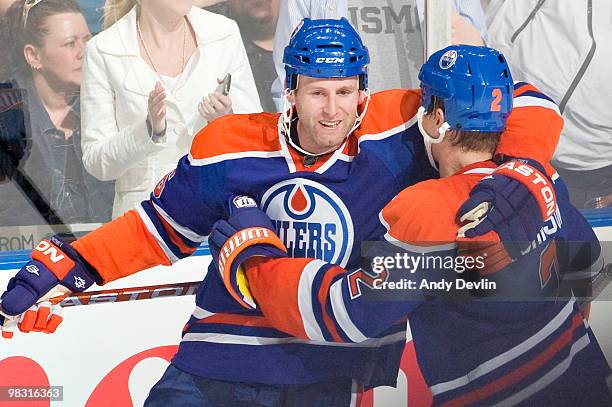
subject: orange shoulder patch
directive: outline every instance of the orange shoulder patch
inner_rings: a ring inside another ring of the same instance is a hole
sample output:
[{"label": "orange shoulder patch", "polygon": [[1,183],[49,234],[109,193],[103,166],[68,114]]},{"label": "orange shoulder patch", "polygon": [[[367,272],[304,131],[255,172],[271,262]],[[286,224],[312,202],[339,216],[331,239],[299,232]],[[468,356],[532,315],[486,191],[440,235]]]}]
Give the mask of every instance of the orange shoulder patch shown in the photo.
[{"label": "orange shoulder patch", "polygon": [[386,90],[372,95],[366,115],[360,126],[355,133],[358,137],[365,135],[378,134],[398,126],[411,120],[416,114],[421,102],[421,94],[420,90]]},{"label": "orange shoulder patch", "polygon": [[278,114],[266,113],[256,113],[254,114],[229,114],[216,119],[200,130],[194,138],[190,151],[191,156],[197,159],[205,159],[225,154],[255,151],[271,152],[280,150],[280,145],[277,128]]},{"label": "orange shoulder patch", "polygon": [[424,181],[405,189],[383,209],[383,217],[389,226],[389,234],[394,238],[400,241],[416,245],[425,245],[429,242],[447,243],[455,241],[459,226],[456,221],[456,212],[463,202],[468,198],[470,190],[483,175],[479,174],[462,174],[441,179]]},{"label": "orange shoulder patch", "polygon": [[539,106],[524,106],[513,109],[508,119],[506,128],[500,140],[496,153],[516,157],[533,159],[541,163],[546,163],[551,160],[557,146],[563,126],[563,119],[554,110]]}]

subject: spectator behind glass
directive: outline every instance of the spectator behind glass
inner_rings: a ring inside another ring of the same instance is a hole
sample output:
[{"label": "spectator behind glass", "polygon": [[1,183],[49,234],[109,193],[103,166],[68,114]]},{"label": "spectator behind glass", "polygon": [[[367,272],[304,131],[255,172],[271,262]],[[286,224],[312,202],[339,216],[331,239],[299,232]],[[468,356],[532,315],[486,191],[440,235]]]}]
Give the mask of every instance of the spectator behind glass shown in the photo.
[{"label": "spectator behind glass", "polygon": [[279,13],[279,0],[227,0],[228,16],[238,23],[260,97],[260,101],[264,110],[270,112],[276,111],[271,92],[271,86],[276,77],[272,52],[274,43],[274,35]]},{"label": "spectator behind glass", "polygon": [[612,90],[612,3],[608,0],[561,0],[550,2],[534,0],[510,0],[502,2],[494,0],[488,7],[489,21],[490,45],[501,50],[506,56],[511,67],[515,80],[529,81],[550,96],[557,103],[565,121],[563,132],[553,160],[555,166],[567,185],[572,203],[579,208],[593,208],[612,207],[612,116],[608,103]]},{"label": "spectator behind glass", "polygon": [[[287,0],[282,2],[275,36],[274,55],[276,69],[279,80],[274,82],[272,92],[278,110],[282,109],[282,91],[285,78],[282,61],[282,51],[287,44],[296,25],[306,16],[314,19],[347,17],[353,26],[357,29],[370,52],[371,62],[369,70],[369,87],[372,92],[396,88],[419,88],[418,73],[424,61],[424,0]],[[455,12],[451,15],[452,29],[452,44],[482,45],[486,32],[484,14],[479,0],[453,0],[451,3]]]},{"label": "spectator behind glass", "polygon": [[[105,24],[107,28],[90,41],[86,49],[83,77],[81,106],[83,114],[83,158],[85,166],[93,175],[102,180],[116,180],[113,217],[117,217],[146,199],[155,185],[165,174],[174,169],[179,158],[187,153],[194,135],[211,120],[229,112],[246,113],[261,111],[258,95],[243,44],[236,23],[224,17],[193,7],[193,0],[168,1],[164,0],[142,0],[135,6],[135,0],[109,0],[105,6]],[[219,79],[228,73],[232,73],[232,86],[228,97],[215,91]]]},{"label": "spectator behind glass", "polygon": [[[72,0],[58,0],[28,1],[24,12],[24,0],[18,0],[7,10],[0,26],[0,42],[1,78],[9,78],[13,89],[20,89],[24,95],[24,122],[25,150],[17,169],[12,175],[11,180],[0,185],[0,226],[10,226],[43,224],[52,219],[53,223],[77,223],[102,222],[110,219],[112,184],[100,182],[85,172],[81,159],[80,137],[79,91],[82,75],[83,50],[90,36],[86,22],[77,4]],[[40,212],[33,203],[42,200],[59,218]],[[3,137],[8,137],[11,131],[5,127]],[[20,132],[12,132],[12,138]]]}]

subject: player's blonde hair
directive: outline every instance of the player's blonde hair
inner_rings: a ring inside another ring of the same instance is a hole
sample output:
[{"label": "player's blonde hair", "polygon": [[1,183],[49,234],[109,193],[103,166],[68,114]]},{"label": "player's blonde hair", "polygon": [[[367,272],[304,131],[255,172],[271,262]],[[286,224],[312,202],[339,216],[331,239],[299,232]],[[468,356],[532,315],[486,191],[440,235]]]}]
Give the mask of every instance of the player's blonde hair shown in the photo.
[{"label": "player's blonde hair", "polygon": [[127,14],[133,7],[139,3],[139,0],[106,0],[104,6],[104,20],[103,25],[105,30],[113,24]]}]

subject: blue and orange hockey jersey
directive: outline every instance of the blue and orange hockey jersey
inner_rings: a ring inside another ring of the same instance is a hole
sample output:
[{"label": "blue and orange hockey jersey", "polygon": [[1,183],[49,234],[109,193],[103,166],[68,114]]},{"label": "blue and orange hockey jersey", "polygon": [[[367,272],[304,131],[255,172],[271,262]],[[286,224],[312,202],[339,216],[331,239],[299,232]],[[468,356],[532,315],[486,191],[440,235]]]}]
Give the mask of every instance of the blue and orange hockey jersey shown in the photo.
[{"label": "blue and orange hockey jersey", "polygon": [[[293,258],[310,257],[351,269],[357,268],[361,241],[381,240],[387,231],[378,216],[383,207],[405,187],[437,176],[427,159],[415,115],[420,102],[420,92],[397,90],[374,94],[363,122],[338,150],[321,158],[312,166],[305,167],[300,156],[288,146],[279,124],[279,114],[230,115],[213,121],[196,136],[189,154],[180,160],[176,169],[161,180],[148,200],[136,209],[78,240],[73,245],[107,282],[159,264],[169,265],[190,254],[206,239],[215,220],[228,217],[227,199],[236,195],[252,196],[275,223],[278,233]],[[173,363],[182,370],[204,377],[223,380],[280,384],[312,383],[344,377],[354,378],[369,386],[395,383],[401,353],[404,347],[405,327],[397,324],[363,343],[342,342],[330,337],[307,340],[295,338],[275,328],[258,310],[248,311],[239,306],[225,289],[218,273],[211,269],[196,294],[196,307],[184,330],[181,344]],[[508,121],[508,126],[498,153],[528,157],[544,162],[552,158],[563,122],[555,105],[531,85],[517,85],[514,111]],[[331,276],[317,283],[325,287],[333,281]]]},{"label": "blue and orange hockey jersey", "polygon": [[[408,315],[417,358],[424,378],[432,393],[434,404],[445,406],[536,405],[574,406],[579,405],[602,406],[612,403],[605,381],[610,369],[592,332],[574,300],[558,299],[560,276],[588,278],[604,266],[599,245],[590,226],[571,204],[561,181],[557,181],[557,200],[559,208],[542,229],[541,235],[531,252],[495,274],[482,273],[490,278],[479,280],[489,289],[492,282],[505,286],[487,293],[487,289],[478,290],[480,295],[506,294],[495,302],[477,297],[459,299],[460,291],[454,284],[454,296],[425,301],[426,295],[440,295],[419,282],[447,281],[450,285],[460,280],[456,265],[444,266],[435,259],[457,259],[457,228],[455,214],[475,184],[496,166],[490,162],[474,164],[447,178],[422,182],[403,191],[382,210],[381,220],[387,228],[385,239],[395,250],[380,247],[374,255],[394,259],[397,254],[423,259],[416,274],[411,261],[398,269],[374,273],[361,270],[351,272],[317,259],[283,259],[254,260],[246,270],[250,289],[258,308],[272,325],[299,338],[355,343],[374,340],[391,326],[404,325]],[[405,281],[414,281],[416,285],[409,287]],[[550,296],[548,301],[536,299]]]}]

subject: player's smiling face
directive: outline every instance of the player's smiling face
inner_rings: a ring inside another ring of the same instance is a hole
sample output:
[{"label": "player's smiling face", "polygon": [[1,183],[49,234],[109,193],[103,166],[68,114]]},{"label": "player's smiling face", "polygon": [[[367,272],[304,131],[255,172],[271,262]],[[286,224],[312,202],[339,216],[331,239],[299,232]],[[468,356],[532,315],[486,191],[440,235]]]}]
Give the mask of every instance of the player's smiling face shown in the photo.
[{"label": "player's smiling face", "polygon": [[297,89],[289,97],[291,102],[295,104],[295,108],[299,118],[297,126],[299,141],[302,148],[314,154],[321,153],[340,146],[344,141],[356,120],[358,104],[360,100],[359,81],[357,76],[349,78],[314,78],[300,75]]}]

